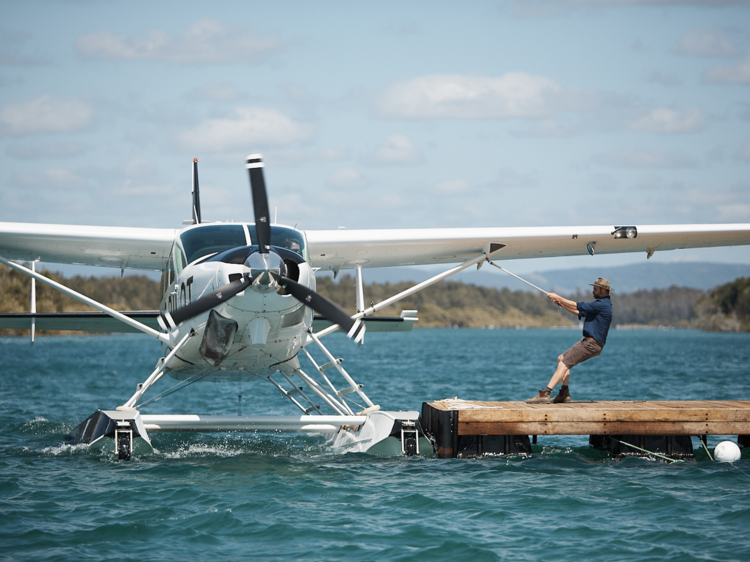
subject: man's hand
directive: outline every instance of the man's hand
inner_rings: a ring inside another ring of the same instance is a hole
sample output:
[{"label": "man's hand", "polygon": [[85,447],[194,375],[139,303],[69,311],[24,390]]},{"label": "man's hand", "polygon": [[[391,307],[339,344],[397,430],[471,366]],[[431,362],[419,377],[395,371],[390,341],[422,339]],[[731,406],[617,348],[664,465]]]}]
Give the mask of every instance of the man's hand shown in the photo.
[{"label": "man's hand", "polygon": [[566,299],[552,292],[547,294],[552,302],[565,309],[573,314],[578,314],[577,303],[573,301]]}]

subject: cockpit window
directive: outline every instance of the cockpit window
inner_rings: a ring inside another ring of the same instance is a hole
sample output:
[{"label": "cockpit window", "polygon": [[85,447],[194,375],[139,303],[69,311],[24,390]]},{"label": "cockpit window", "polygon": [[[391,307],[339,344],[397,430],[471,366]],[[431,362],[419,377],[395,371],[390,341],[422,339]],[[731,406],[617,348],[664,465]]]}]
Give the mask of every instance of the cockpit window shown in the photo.
[{"label": "cockpit window", "polygon": [[[271,226],[271,245],[291,250],[307,261],[304,238],[300,232],[286,227],[276,226]],[[248,229],[251,237],[251,244],[257,244],[257,233],[254,225],[248,225]]]},{"label": "cockpit window", "polygon": [[180,237],[186,256],[187,263],[191,263],[196,260],[207,255],[247,245],[243,225],[221,224],[223,225],[209,225],[191,229],[183,233]]}]

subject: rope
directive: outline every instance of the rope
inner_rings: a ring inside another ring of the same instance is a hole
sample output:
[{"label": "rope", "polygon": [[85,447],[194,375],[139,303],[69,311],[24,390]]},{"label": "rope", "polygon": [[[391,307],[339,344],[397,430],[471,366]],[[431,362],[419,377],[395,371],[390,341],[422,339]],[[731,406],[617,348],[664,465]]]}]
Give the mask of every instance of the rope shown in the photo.
[{"label": "rope", "polygon": [[491,261],[489,263],[495,267],[503,271],[525,283],[547,295],[550,293],[529,282],[516,275]]},{"label": "rope", "polygon": [[612,437],[608,438],[618,443],[624,445],[628,446],[645,453],[649,455],[655,456],[667,461],[671,463],[680,462],[685,462],[680,459],[673,459],[664,455],[644,449],[629,443],[621,441]]},{"label": "rope", "polygon": [[712,456],[707,447],[705,442],[703,441],[702,436],[698,436],[698,437],[700,441],[710,460],[713,461],[715,460]]},{"label": "rope", "polygon": [[[516,275],[504,268],[498,265],[493,262],[488,260],[491,265],[505,272],[519,280],[523,282],[540,291],[546,295],[549,295],[550,293],[531,283],[520,277]],[[562,308],[561,304],[557,303],[558,307]]]}]

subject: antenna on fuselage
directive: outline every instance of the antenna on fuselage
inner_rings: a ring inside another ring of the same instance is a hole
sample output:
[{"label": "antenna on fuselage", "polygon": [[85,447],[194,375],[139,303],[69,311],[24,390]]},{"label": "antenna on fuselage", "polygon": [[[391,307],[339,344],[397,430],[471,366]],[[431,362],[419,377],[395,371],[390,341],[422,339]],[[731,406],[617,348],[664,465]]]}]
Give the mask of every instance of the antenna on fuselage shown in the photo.
[{"label": "antenna on fuselage", "polygon": [[198,159],[194,157],[193,168],[193,180],[192,203],[192,216],[193,224],[201,224],[201,219],[200,198],[199,191],[198,172],[197,165]]}]

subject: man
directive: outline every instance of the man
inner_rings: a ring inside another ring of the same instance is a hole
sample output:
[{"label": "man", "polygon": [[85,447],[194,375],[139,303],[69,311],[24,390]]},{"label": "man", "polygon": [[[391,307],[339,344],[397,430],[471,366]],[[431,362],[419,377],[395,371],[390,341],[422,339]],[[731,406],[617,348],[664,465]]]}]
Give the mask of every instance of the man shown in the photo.
[{"label": "man", "polygon": [[[590,303],[570,301],[554,293],[547,294],[551,301],[572,313],[577,315],[579,319],[584,318],[583,338],[564,353],[558,357],[558,366],[550,381],[545,389],[540,389],[538,395],[525,401],[531,404],[564,403],[572,400],[569,390],[570,369],[588,359],[599,355],[605,345],[608,332],[612,319],[612,307],[609,294],[613,291],[608,280],[600,277],[592,284],[595,301]],[[550,394],[557,384],[562,381],[562,385],[557,397],[551,398]]]}]

